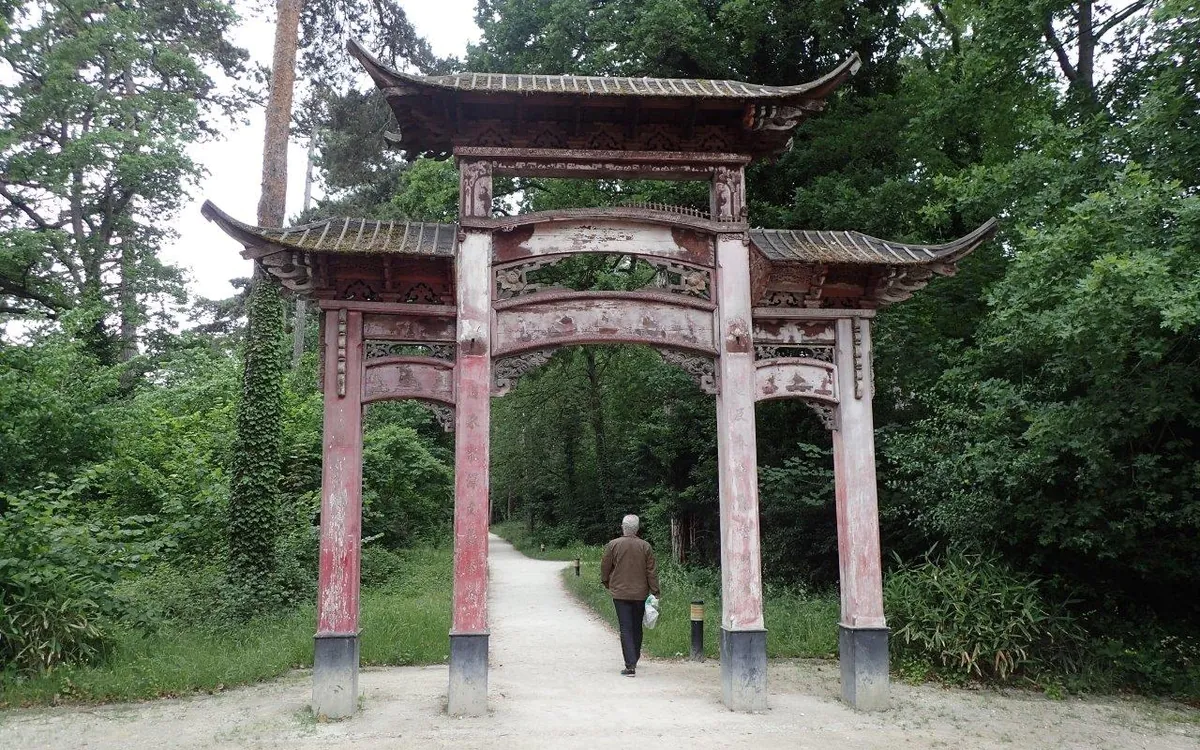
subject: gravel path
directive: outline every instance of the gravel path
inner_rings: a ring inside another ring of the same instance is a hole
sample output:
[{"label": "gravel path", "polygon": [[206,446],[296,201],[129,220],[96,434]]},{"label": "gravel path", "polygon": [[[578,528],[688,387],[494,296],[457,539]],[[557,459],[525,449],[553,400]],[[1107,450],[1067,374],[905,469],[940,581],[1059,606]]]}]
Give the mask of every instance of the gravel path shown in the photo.
[{"label": "gravel path", "polygon": [[1036,696],[895,685],[892,711],[871,715],[854,713],[838,701],[837,664],[822,662],[772,662],[770,675],[771,711],[759,715],[734,714],[721,706],[718,664],[644,660],[635,679],[622,677],[618,639],[605,623],[569,598],[558,576],[565,563],[531,561],[494,536],[491,541],[492,623],[491,716],[456,720],[445,716],[446,667],[367,669],[361,674],[362,712],[350,720],[318,725],[306,709],[310,683],[305,673],[217,695],[134,704],[0,712],[0,748],[309,748],[553,748],[634,749],[644,742],[660,748],[794,748],[899,750],[905,748],[1200,749],[1200,713],[1142,701],[1107,700],[1051,701]]}]

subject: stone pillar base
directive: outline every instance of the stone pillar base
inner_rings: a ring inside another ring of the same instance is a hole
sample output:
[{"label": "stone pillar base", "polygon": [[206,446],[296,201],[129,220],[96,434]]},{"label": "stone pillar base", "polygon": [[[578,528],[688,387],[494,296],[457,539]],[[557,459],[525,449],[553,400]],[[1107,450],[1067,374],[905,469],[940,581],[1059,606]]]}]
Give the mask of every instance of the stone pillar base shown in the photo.
[{"label": "stone pillar base", "polygon": [[858,710],[874,711],[887,709],[889,700],[889,671],[888,628],[851,627],[839,625],[839,655],[843,700]]},{"label": "stone pillar base", "polygon": [[451,716],[473,716],[484,715],[487,711],[488,655],[489,634],[452,634],[450,640],[449,684],[447,711]]},{"label": "stone pillar base", "polygon": [[731,631],[722,627],[720,638],[720,658],[724,704],[731,710],[746,712],[767,710],[767,675],[766,630],[745,630]]},{"label": "stone pillar base", "polygon": [[338,719],[352,716],[358,708],[359,640],[358,634],[320,634],[315,637],[313,679],[312,711],[317,718]]}]

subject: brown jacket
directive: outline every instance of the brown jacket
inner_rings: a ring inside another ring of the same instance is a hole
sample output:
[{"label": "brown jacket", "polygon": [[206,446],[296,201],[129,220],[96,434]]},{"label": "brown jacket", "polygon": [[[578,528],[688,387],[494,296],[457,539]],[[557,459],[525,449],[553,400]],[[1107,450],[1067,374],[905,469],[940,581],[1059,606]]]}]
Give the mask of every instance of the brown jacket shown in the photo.
[{"label": "brown jacket", "polygon": [[656,563],[652,549],[649,543],[635,536],[623,536],[609,542],[605,547],[601,563],[601,580],[614,599],[631,600],[644,600],[650,592],[659,597],[660,591]]}]

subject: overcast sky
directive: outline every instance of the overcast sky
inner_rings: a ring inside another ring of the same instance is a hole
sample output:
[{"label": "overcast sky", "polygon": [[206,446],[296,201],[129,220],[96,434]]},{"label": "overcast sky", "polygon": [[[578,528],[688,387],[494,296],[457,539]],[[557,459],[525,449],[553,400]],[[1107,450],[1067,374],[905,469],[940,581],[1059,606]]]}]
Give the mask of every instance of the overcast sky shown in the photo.
[{"label": "overcast sky", "polygon": [[[210,298],[228,298],[234,291],[227,280],[251,275],[251,263],[240,258],[238,244],[201,216],[200,206],[206,198],[240,220],[254,223],[259,199],[264,118],[261,107],[249,113],[250,124],[230,131],[224,140],[195,147],[192,152],[210,173],[174,222],[180,236],[176,242],[162,250],[163,260],[186,268],[190,276],[189,288],[193,293]],[[474,22],[475,0],[401,0],[401,4],[419,33],[429,41],[438,56],[463,55],[468,42],[478,40],[479,31]],[[247,49],[258,62],[269,64],[273,43],[272,19],[248,20],[237,32],[234,42]],[[307,144],[292,142],[289,152],[288,216],[294,216],[301,208]]]}]

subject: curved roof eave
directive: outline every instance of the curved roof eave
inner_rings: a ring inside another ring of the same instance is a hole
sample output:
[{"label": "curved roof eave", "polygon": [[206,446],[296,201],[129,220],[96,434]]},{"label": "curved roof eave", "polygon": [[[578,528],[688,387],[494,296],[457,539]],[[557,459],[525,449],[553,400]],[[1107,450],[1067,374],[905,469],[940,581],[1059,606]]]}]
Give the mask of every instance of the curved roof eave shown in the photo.
[{"label": "curved roof eave", "polygon": [[753,100],[823,99],[861,68],[861,58],[854,52],[828,73],[810,82],[787,86],[771,86],[728,80],[684,79],[483,73],[468,72],[441,76],[423,76],[404,73],[384,64],[354,39],[347,43],[348,52],[361,63],[379,88],[395,95],[414,94],[423,89],[504,94],[557,94],[605,97],[705,98],[720,100]]},{"label": "curved roof eave", "polygon": [[940,264],[951,265],[992,238],[1000,228],[997,220],[992,218],[965,236],[942,244],[925,245],[887,241],[858,232],[766,229],[750,229],[750,240],[769,261],[782,263],[817,263],[863,265],[923,265]]}]

